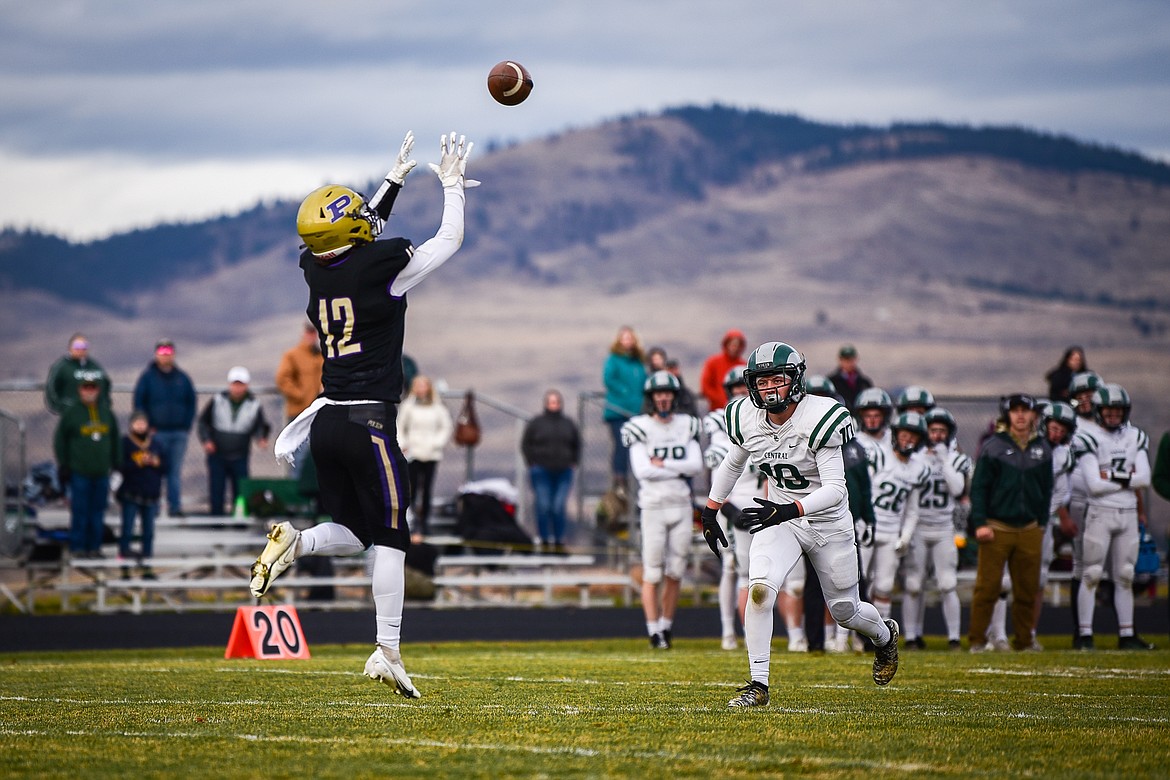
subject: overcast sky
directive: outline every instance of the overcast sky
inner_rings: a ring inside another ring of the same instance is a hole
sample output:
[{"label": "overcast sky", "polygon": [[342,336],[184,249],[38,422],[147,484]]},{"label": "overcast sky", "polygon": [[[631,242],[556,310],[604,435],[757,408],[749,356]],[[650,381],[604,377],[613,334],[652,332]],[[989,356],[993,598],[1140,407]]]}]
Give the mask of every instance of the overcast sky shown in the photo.
[{"label": "overcast sky", "polygon": [[[387,171],[406,129],[416,131],[417,177],[437,155],[439,133],[458,129],[485,148],[489,141],[525,140],[638,112],[718,102],[835,122],[941,121],[979,125],[1017,125],[1128,149],[1170,161],[1170,3],[1165,0],[807,0],[657,0],[529,0],[445,2],[414,0],[0,0],[0,226],[37,227],[80,240],[171,219],[195,219],[236,211],[275,196],[297,198],[326,181],[365,182]],[[493,104],[485,89],[486,72],[501,59],[516,59],[529,69],[537,86],[526,104],[509,108]]]}]

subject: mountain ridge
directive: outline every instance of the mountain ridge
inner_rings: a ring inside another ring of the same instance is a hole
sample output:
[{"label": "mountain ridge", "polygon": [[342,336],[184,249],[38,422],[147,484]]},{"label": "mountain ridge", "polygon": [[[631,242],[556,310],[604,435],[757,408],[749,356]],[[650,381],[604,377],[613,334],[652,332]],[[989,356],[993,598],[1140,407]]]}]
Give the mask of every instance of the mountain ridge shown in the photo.
[{"label": "mountain ridge", "polygon": [[[934,123],[897,123],[886,128],[818,123],[792,115],[717,107],[668,109],[660,114],[635,116],[492,151],[472,163],[485,186],[468,200],[464,274],[555,284],[579,277],[560,257],[607,262],[607,242],[651,226],[665,215],[694,212],[693,204],[713,203],[715,194],[732,187],[765,194],[796,178],[812,179],[848,169],[942,159],[987,160],[1049,178],[1068,190],[1057,197],[1074,210],[1078,187],[1105,178],[1124,188],[1157,198],[1163,208],[1170,166],[1130,152],[1012,127],[975,128]],[[295,257],[296,249],[290,230],[297,203],[278,200],[241,213],[190,224],[164,224],[78,245],[37,231],[0,231],[0,285],[9,289],[39,289],[66,300],[90,302],[116,313],[134,316],[133,295],[179,279],[196,279],[264,253]],[[1133,266],[1122,245],[1144,226],[1142,210],[1136,206],[1105,234],[1072,231],[1074,241],[1062,242],[1054,231],[1034,248],[1039,252]],[[437,221],[436,183],[417,173],[408,183],[389,229],[420,241]],[[1103,289],[1011,281],[1001,268],[990,274],[950,274],[956,284],[1014,289],[1018,293],[1071,300],[1101,299]],[[707,238],[736,242],[736,251],[776,245],[774,230],[757,224],[737,237],[717,219],[707,221]],[[993,240],[968,246],[957,240],[950,249],[959,259],[982,261],[997,249]],[[1170,305],[1170,294],[1141,296],[1142,305],[1160,308]],[[625,283],[644,283],[660,277],[653,273],[626,274]],[[888,240],[912,243],[919,235],[913,230]],[[29,255],[44,262],[21,263]],[[1000,223],[1000,229],[1024,229]]]}]

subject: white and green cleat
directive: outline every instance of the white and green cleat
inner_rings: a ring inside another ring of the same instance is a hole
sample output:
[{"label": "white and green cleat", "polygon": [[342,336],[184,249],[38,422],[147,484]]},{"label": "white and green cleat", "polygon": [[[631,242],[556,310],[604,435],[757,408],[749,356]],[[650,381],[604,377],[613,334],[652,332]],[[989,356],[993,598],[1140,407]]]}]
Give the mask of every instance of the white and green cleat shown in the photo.
[{"label": "white and green cleat", "polygon": [[267,537],[268,541],[264,549],[251,568],[250,591],[255,598],[260,598],[267,592],[273,581],[289,567],[295,559],[296,543],[300,534],[289,522],[285,521],[273,526]]}]

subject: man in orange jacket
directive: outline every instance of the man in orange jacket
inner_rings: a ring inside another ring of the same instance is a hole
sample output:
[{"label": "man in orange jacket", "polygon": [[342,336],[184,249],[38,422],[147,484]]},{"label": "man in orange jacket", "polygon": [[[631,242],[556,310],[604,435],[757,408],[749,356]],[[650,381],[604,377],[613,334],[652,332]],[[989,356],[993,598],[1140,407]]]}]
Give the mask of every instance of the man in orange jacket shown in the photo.
[{"label": "man in orange jacket", "polygon": [[723,381],[729,371],[736,366],[744,365],[746,361],[742,356],[746,345],[745,333],[737,329],[729,329],[723,337],[721,352],[709,356],[704,364],[700,379],[700,393],[707,401],[711,410],[724,408],[728,401]]}]

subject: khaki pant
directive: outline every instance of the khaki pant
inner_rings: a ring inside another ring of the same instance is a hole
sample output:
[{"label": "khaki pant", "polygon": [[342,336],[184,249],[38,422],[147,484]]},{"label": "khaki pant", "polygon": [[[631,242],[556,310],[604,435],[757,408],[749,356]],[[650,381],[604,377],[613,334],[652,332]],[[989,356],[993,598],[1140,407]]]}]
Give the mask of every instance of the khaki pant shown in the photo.
[{"label": "khaki pant", "polygon": [[1012,579],[1012,625],[1014,633],[1012,643],[1015,650],[1023,650],[1031,645],[1036,595],[1039,585],[1044,527],[1035,522],[1020,529],[991,519],[987,524],[995,533],[992,541],[980,544],[975,587],[972,602],[969,641],[972,646],[985,644],[987,631],[993,609],[998,598],[1005,564]]}]

